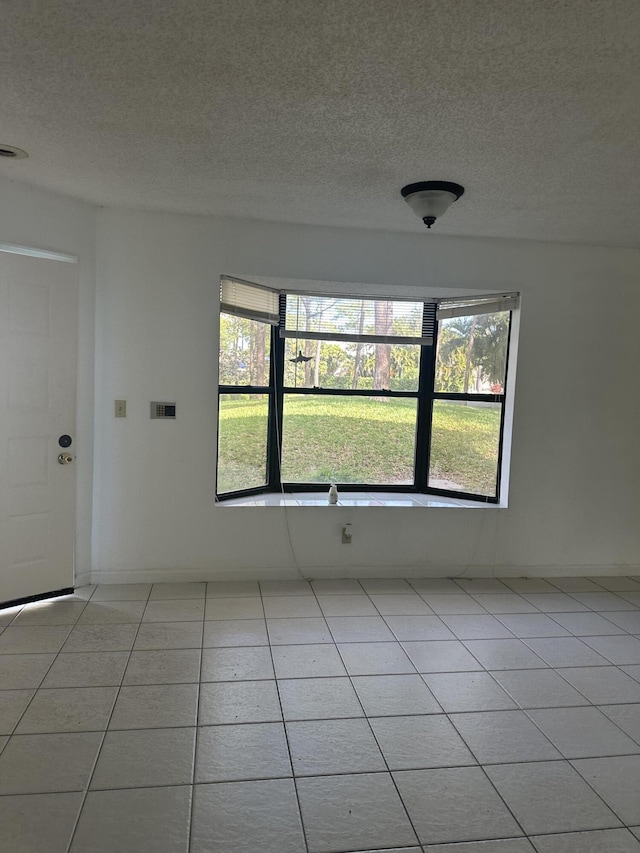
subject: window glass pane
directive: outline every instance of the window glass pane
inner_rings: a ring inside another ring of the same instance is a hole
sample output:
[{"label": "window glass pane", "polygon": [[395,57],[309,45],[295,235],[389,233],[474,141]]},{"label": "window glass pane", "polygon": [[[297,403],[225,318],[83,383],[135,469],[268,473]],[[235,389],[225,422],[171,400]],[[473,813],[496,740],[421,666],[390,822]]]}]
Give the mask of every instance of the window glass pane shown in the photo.
[{"label": "window glass pane", "polygon": [[367,334],[421,337],[423,309],[423,304],[419,302],[412,302],[288,294],[287,299],[286,326],[287,330],[309,331],[326,333],[335,332],[342,334],[357,335]]},{"label": "window glass pane", "polygon": [[510,313],[504,311],[498,313],[451,318],[439,321],[435,388],[436,392],[482,393],[504,393]]},{"label": "window glass pane", "polygon": [[293,339],[286,339],[285,350],[285,387],[355,389],[369,390],[375,389],[416,391],[418,387],[420,345],[379,344]]},{"label": "window glass pane", "polygon": [[414,484],[414,470],[416,421],[416,400],[403,398],[377,400],[372,398],[336,397],[317,395],[284,395],[284,411],[282,463],[282,478],[284,482],[301,483],[324,483],[328,486],[330,482],[379,485]]},{"label": "window glass pane", "polygon": [[497,473],[500,435],[501,403],[435,400],[433,406],[432,434],[429,479],[428,485],[433,488],[448,489],[494,497],[496,493]]},{"label": "window glass pane", "polygon": [[269,361],[271,325],[228,314],[220,313],[219,384],[265,386],[269,386]]},{"label": "window glass pane", "polygon": [[266,464],[269,396],[265,394],[257,395],[221,394],[219,404],[218,465],[217,492],[222,493],[242,489],[255,488],[266,484]]}]

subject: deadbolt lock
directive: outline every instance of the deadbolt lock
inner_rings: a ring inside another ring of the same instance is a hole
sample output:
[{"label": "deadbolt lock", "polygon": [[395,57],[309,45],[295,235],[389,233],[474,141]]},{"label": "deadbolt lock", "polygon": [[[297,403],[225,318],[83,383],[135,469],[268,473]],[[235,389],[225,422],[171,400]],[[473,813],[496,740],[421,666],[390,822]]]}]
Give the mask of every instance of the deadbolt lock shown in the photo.
[{"label": "deadbolt lock", "polygon": [[67,465],[73,463],[73,458],[72,454],[65,452],[58,454],[58,460],[59,464],[63,465]]}]

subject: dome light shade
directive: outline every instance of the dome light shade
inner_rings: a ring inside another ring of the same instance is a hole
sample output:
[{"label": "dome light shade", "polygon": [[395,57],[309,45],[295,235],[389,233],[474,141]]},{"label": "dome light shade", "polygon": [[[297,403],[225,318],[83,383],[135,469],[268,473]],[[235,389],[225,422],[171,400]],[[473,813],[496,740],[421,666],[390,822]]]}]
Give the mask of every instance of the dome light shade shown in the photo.
[{"label": "dome light shade", "polygon": [[453,202],[457,200],[464,192],[464,188],[460,184],[442,181],[425,181],[405,185],[400,192],[416,215],[420,217],[429,229],[434,224],[437,218],[441,217]]}]

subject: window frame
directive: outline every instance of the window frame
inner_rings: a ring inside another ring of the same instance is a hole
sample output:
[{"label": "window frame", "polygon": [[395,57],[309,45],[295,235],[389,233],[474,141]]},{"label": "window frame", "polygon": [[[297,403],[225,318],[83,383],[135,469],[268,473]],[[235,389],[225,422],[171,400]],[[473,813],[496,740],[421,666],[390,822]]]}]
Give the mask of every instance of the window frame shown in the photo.
[{"label": "window frame", "polygon": [[[329,483],[306,483],[281,481],[281,458],[285,395],[290,395],[408,398],[416,400],[416,427],[414,449],[414,484],[372,484],[336,483],[339,489],[351,492],[377,492],[430,494],[473,501],[482,504],[499,504],[502,477],[505,419],[511,338],[513,323],[513,308],[509,308],[505,374],[502,393],[437,392],[435,386],[440,320],[435,320],[432,345],[420,345],[418,388],[414,391],[395,391],[388,389],[344,389],[313,387],[307,388],[284,386],[285,356],[286,339],[281,335],[279,326],[271,325],[269,386],[232,385],[218,384],[218,422],[216,478],[216,501],[222,501],[267,493],[326,492]],[[438,400],[453,400],[495,403],[501,404],[495,493],[490,496],[450,489],[428,486],[433,426],[433,403]],[[217,489],[219,456],[220,412],[220,399],[223,394],[266,394],[269,400],[265,467],[266,483],[260,486],[220,493]],[[286,292],[279,295],[281,319],[286,315]],[[434,307],[433,300],[423,302],[423,327],[429,306]],[[266,322],[255,317],[257,322]]]}]

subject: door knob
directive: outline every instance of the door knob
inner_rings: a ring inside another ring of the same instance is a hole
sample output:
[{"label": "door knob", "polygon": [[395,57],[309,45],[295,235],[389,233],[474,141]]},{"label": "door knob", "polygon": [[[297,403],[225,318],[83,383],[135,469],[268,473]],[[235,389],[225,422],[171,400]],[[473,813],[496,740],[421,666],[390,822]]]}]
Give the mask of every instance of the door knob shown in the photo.
[{"label": "door knob", "polygon": [[60,465],[67,465],[73,462],[74,458],[70,453],[63,452],[58,455],[58,461]]}]

